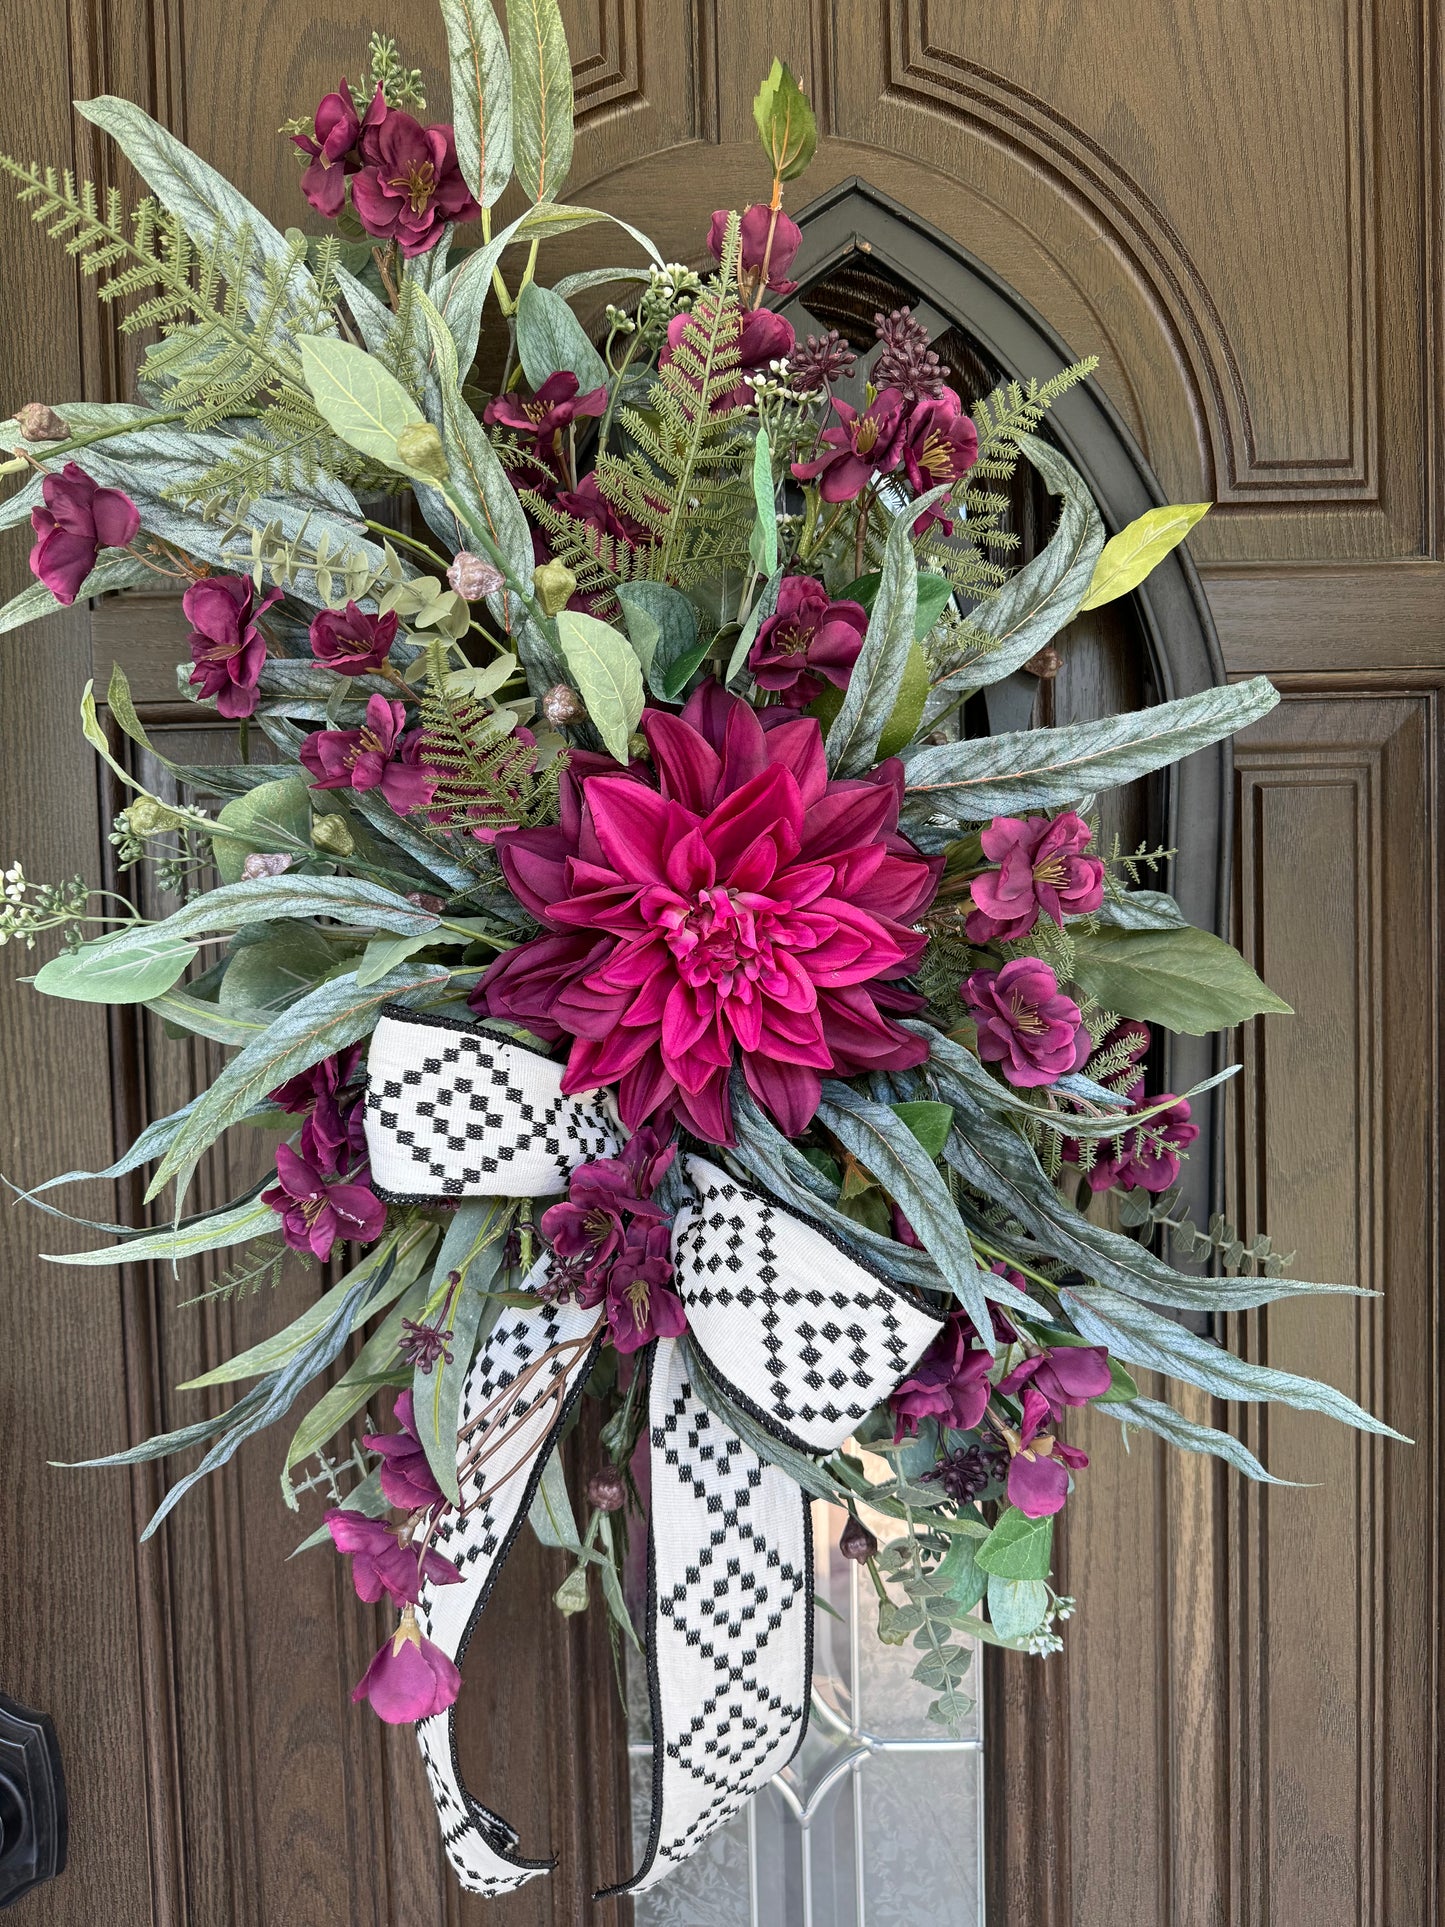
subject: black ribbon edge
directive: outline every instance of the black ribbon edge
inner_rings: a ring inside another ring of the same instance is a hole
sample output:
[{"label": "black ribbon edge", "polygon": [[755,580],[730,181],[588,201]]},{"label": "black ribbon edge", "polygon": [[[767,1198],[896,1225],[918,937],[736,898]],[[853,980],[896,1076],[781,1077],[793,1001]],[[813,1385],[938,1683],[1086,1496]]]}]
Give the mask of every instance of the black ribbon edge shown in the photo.
[{"label": "black ribbon edge", "polygon": [[[472,1608],[453,1661],[459,1670],[476,1628],[529,1513],[544,1472],[558,1438],[582,1394],[603,1343],[600,1331],[579,1367],[557,1419],[540,1446],[511,1525],[492,1563],[490,1573]],[[509,1822],[481,1803],[468,1787],[460,1768],[456,1731],[457,1700],[444,1713],[448,1723],[448,1742],[454,1780],[490,1850],[507,1863],[527,1873],[550,1873],[558,1864],[557,1857],[532,1861],[514,1853],[498,1833],[503,1828],[511,1843],[521,1838]]]},{"label": "black ribbon edge", "polygon": [[[662,1822],[665,1746],[658,1742],[662,1724],[660,1672],[657,1659],[657,1600],[654,1507],[650,1502],[648,1522],[646,1646],[652,1748],[652,1801],[648,1838],[642,1862],[625,1881],[593,1892],[593,1902],[630,1895],[654,1867],[659,1846]],[[798,1487],[802,1516],[803,1560],[804,1649],[802,1673],[802,1713],[796,1741],[783,1767],[797,1757],[807,1735],[811,1714],[811,1693],[814,1658],[815,1578],[810,1494]],[[651,1392],[657,1345],[656,1339],[647,1348],[648,1449],[651,1455]],[[711,1414],[720,1425],[726,1423],[718,1413]],[[697,1394],[689,1376],[689,1389]]]}]

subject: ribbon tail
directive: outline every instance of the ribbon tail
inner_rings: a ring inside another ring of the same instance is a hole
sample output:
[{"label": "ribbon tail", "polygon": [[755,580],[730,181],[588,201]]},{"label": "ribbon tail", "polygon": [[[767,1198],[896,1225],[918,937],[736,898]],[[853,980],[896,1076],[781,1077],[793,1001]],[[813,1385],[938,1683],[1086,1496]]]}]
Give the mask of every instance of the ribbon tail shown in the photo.
[{"label": "ribbon tail", "polygon": [[[472,1364],[462,1399],[459,1465],[462,1510],[445,1513],[431,1544],[462,1571],[462,1583],[423,1587],[417,1614],[421,1628],[459,1667],[477,1624],[529,1510],[547,1461],[579,1395],[602,1342],[597,1311],[544,1304],[505,1311]],[[511,1891],[556,1864],[519,1855],[515,1828],[469,1793],[457,1759],[456,1704],[417,1726],[417,1735],[440,1824],[444,1849],[462,1887],[488,1896]],[[475,1451],[486,1426],[486,1461],[468,1468],[468,1453]],[[549,1261],[543,1260],[525,1282],[533,1287]],[[508,1411],[508,1394],[525,1376],[526,1382]]]},{"label": "ribbon tail", "polygon": [[795,1756],[807,1729],[812,1663],[812,1548],[808,1501],[794,1480],[762,1459],[701,1402],[690,1381],[685,1352],[674,1339],[656,1343],[650,1371],[649,1406],[652,1490],[648,1553],[648,1659],[653,1741],[653,1802],[649,1840],[640,1866],[629,1881],[596,1896],[645,1892],[687,1857]]}]

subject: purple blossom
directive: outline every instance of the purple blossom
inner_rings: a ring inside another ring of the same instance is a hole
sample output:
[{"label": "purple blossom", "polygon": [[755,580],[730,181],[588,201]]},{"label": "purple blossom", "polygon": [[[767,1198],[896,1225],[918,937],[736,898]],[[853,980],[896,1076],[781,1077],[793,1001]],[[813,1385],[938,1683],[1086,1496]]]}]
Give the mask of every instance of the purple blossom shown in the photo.
[{"label": "purple blossom", "polygon": [[571,370],[560,370],[550,375],[532,397],[526,398],[510,393],[495,397],[485,405],[484,420],[489,426],[501,426],[533,442],[540,453],[559,474],[562,469],[562,436],[578,418],[598,418],[606,411],[608,388],[604,385],[581,395],[578,377]]},{"label": "purple blossom", "polygon": [[1091,1189],[1097,1192],[1115,1186],[1126,1191],[1137,1188],[1161,1194],[1177,1181],[1180,1168],[1180,1152],[1197,1139],[1200,1127],[1193,1123],[1190,1101],[1167,1093],[1152,1099],[1146,1098],[1143,1078],[1134,1083],[1128,1095],[1134,1109],[1152,1109],[1160,1105],[1166,1107],[1112,1141],[1108,1154],[1099,1156],[1087,1174]]},{"label": "purple blossom", "polygon": [[[773,294],[785,296],[795,292],[798,284],[785,278],[801,243],[802,233],[798,225],[779,209],[775,217],[767,203],[758,203],[749,207],[741,216],[739,266],[740,278],[755,282],[767,261],[766,289]],[[707,246],[714,259],[721,261],[729,212],[726,208],[714,211],[707,238]],[[768,245],[770,229],[772,234],[771,250]]]},{"label": "purple blossom", "polygon": [[405,731],[405,704],[378,694],[368,700],[365,725],[359,730],[319,730],[309,735],[300,747],[300,762],[310,772],[313,787],[324,789],[352,788],[360,791],[379,787],[385,799],[400,815],[429,803],[436,786],[436,774],[420,765],[420,730]]},{"label": "purple blossom", "polygon": [[1080,1066],[1088,1056],[1088,1038],[1077,1003],[1060,991],[1053,968],[1035,957],[1013,958],[999,970],[977,970],[964,983],[965,998],[977,1026],[979,1056],[986,1062],[999,1062],[1005,1079],[1020,1089],[1046,1085]]},{"label": "purple blossom", "polygon": [[1013,941],[1031,932],[1041,910],[1061,928],[1065,916],[1097,911],[1103,899],[1104,865],[1100,859],[1082,854],[1092,838],[1092,830],[1076,812],[1068,810],[1051,819],[1044,816],[994,818],[979,837],[985,855],[1000,867],[973,878],[970,887],[975,907],[966,919],[965,930],[970,942]]},{"label": "purple blossom", "polygon": [[324,666],[342,674],[356,676],[378,672],[385,663],[397,632],[398,620],[395,612],[373,614],[362,611],[353,599],[343,610],[322,609],[311,621],[309,635],[313,658]]},{"label": "purple blossom", "polygon": [[1028,1385],[1044,1398],[1052,1421],[1058,1424],[1067,1408],[1080,1407],[1108,1392],[1112,1383],[1106,1348],[1096,1346],[1059,1346],[1023,1360],[999,1383],[1000,1394],[1017,1396]]},{"label": "purple blossom", "polygon": [[1023,1393],[1023,1422],[1016,1445],[1012,1442],[1006,1489],[1007,1501],[1030,1518],[1050,1516],[1061,1510],[1068,1493],[1070,1471],[1086,1468],[1089,1462],[1086,1453],[1053,1436],[1042,1434],[1042,1425],[1049,1415],[1048,1402],[1040,1392],[1028,1386]]},{"label": "purple blossom", "polygon": [[328,1177],[342,1173],[365,1156],[364,1117],[360,1088],[351,1088],[361,1062],[362,1048],[359,1044],[324,1059],[271,1092],[270,1098],[290,1114],[307,1114],[299,1142],[302,1156]]},{"label": "purple blossom", "polygon": [[413,1606],[405,1607],[396,1633],[382,1646],[352,1694],[353,1702],[368,1700],[379,1717],[389,1724],[404,1724],[435,1716],[454,1703],[460,1690],[461,1676],[455,1665],[440,1648],[420,1633]]},{"label": "purple blossom", "polygon": [[[773,362],[785,359],[792,354],[796,339],[792,325],[785,317],[767,308],[749,309],[742,314],[737,345],[742,379],[714,403],[717,409],[746,406],[755,397],[745,377],[767,371]],[[659,366],[666,366],[670,362],[680,341],[690,329],[704,327],[704,318],[695,313],[683,313],[674,316],[668,323],[666,343],[659,356]]]},{"label": "purple blossom", "polygon": [[399,1428],[398,1432],[364,1435],[364,1445],[381,1455],[380,1481],[382,1490],[390,1504],[408,1513],[443,1507],[447,1502],[432,1472],[416,1429],[412,1393],[406,1389],[397,1395],[393,1409],[393,1418]]},{"label": "purple blossom", "polygon": [[[357,148],[364,128],[347,82],[343,77],[339,90],[322,97],[313,118],[313,135],[293,135],[294,143],[311,158],[300,182],[304,196],[315,209],[329,219],[336,219],[344,207],[346,178],[357,171],[361,164]],[[373,122],[379,101],[384,108],[384,98],[378,91],[367,111],[368,123]]]},{"label": "purple blossom", "polygon": [[249,576],[203,577],[188,588],[182,599],[182,609],[191,625],[190,651],[194,666],[189,679],[222,715],[231,719],[249,717],[257,706],[259,677],[266,658],[266,644],[258,625],[259,618],[281,597],[281,590],[272,590],[258,604]]},{"label": "purple blossom", "polygon": [[424,127],[403,111],[389,108],[378,90],[362,128],[359,145],[361,167],[352,180],[352,205],[366,232],[375,239],[394,239],[405,257],[414,257],[433,249],[448,224],[476,219],[481,212],[460,171],[451,124]]},{"label": "purple blossom", "polygon": [[832,599],[821,582],[810,576],[790,575],[780,584],[776,612],[761,624],[747,660],[758,687],[786,693],[788,704],[800,707],[816,699],[827,682],[845,689],[861,649],[868,622],[867,611],[857,602]]},{"label": "purple blossom", "polygon": [[100,547],[126,547],[140,531],[140,516],[133,501],[120,490],[99,487],[75,462],[67,462],[59,473],[47,473],[42,483],[42,505],[31,510],[32,529],[36,537],[29,556],[30,570],[61,604],[71,605],[94,567]]},{"label": "purple blossom", "polygon": [[[945,387],[937,397],[917,400],[906,420],[903,447],[903,465],[914,494],[923,494],[938,486],[956,484],[977,460],[978,438],[973,420],[964,412],[956,391]],[[953,523],[946,502],[929,508],[913,522],[913,533],[920,535],[937,522],[945,535],[952,535]]]},{"label": "purple blossom", "polygon": [[453,1563],[429,1548],[418,1553],[417,1545],[400,1543],[395,1528],[385,1520],[370,1518],[355,1510],[340,1508],[327,1511],[324,1521],[339,1552],[352,1558],[352,1580],[359,1598],[368,1603],[377,1603],[385,1593],[397,1606],[418,1601],[422,1582],[437,1584],[459,1583],[462,1575]]},{"label": "purple blossom", "polygon": [[634,1217],[626,1228],[621,1249],[610,1268],[607,1284],[607,1317],[614,1347],[621,1353],[633,1353],[654,1338],[679,1336],[686,1328],[687,1320],[682,1300],[669,1287],[675,1271],[670,1256],[671,1227],[665,1222],[650,1222]]},{"label": "purple blossom", "polygon": [[935,1418],[950,1430],[971,1431],[981,1422],[988,1403],[990,1354],[974,1343],[977,1333],[965,1313],[952,1313],[911,1372],[890,1395],[889,1405],[895,1420],[895,1443],[906,1435],[916,1435],[920,1419]]},{"label": "purple blossom", "polygon": [[832,503],[851,501],[862,493],[876,475],[890,473],[901,463],[906,419],[904,398],[897,388],[885,388],[862,413],[836,396],[832,403],[837,422],[823,431],[819,442],[826,452],[809,461],[793,463],[791,472],[796,480],[818,482],[821,500]]},{"label": "purple blossom", "polygon": [[371,1243],[385,1229],[386,1207],[367,1186],[353,1183],[328,1184],[318,1168],[284,1143],[276,1148],[277,1185],[263,1193],[263,1201],[282,1218],[286,1244],[299,1251],[308,1251],[324,1262],[337,1241]]},{"label": "purple blossom", "polygon": [[568,1200],[549,1207],[541,1219],[541,1233],[551,1244],[556,1259],[546,1295],[591,1307],[605,1302],[614,1344],[622,1352],[634,1351],[654,1336],[674,1336],[687,1325],[682,1303],[671,1290],[670,1229],[652,1194],[675,1157],[675,1146],[646,1125],[635,1133],[617,1158],[588,1162],[572,1171]]}]

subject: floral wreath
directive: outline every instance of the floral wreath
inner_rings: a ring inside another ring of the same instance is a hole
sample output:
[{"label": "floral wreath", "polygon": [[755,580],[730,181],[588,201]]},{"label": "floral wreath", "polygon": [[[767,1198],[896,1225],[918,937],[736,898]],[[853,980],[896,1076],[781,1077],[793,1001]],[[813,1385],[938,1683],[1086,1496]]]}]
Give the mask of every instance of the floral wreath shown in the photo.
[{"label": "floral wreath", "polygon": [[[327,1272],[291,1325],[197,1381],[246,1387],[225,1410],[95,1463],[121,1464],[204,1446],[149,1524],[311,1390],[283,1462],[287,1503],[323,1489],[331,1503],[311,1537],[350,1557],[357,1594],[400,1615],[354,1694],[388,1722],[416,1722],[449,1857],[466,1886],[499,1893],[547,1870],[460,1779],[454,1740],[461,1658],[516,1534],[529,1518],[572,1555],[558,1609],[585,1610],[593,1575],[618,1638],[647,1647],[656,1765],[651,1840],[628,1891],[662,1878],[792,1755],[808,1718],[813,1497],[846,1511],[841,1551],[871,1570],[884,1640],[912,1641],[940,1723],[962,1718],[971,1640],[1047,1654],[1074,1605],[1049,1587],[1053,1522],[1089,1461],[1066,1434],[1083,1407],[1268,1478],[1239,1441],[1139,1392],[1130,1368],[1155,1370],[1225,1400],[1275,1399],[1388,1432],[1337,1390],[1237,1358],[1171,1314],[1216,1314],[1337,1287],[1294,1282],[1268,1240],[1192,1225],[1178,1204],[1198,1094],[1157,1088],[1156,1032],[1202,1034],[1285,1008],[1229,945],[1187,923],[1165,884],[1173,852],[1102,847],[1093,800],[1259,719],[1278,698],[1262,677],[1098,722],[991,737],[971,733],[969,698],[1036,661],[1072,616],[1130,592],[1207,507],[1157,507],[1109,540],[1082,480],[1040,431],[1048,408],[1092,363],[965,401],[907,307],[876,318],[876,342],[797,335],[779,311],[802,234],[781,203],[817,143],[807,99],[777,61],[755,101],[770,198],[711,218],[703,272],[664,262],[636,227],[560,198],[573,147],[570,63],[554,0],[532,0],[503,35],[487,0],[448,3],[453,124],[428,123],[420,77],[376,34],[366,86],[341,85],[289,128],[323,236],[281,231],[138,107],[110,97],[81,104],[147,183],[141,204],[2,158],[22,200],[147,342],[134,403],[28,403],[5,426],[8,524],[31,523],[34,584],[0,612],[3,629],[110,590],[173,581],[191,629],[181,693],[238,725],[238,759],[206,768],[167,762],[114,671],[108,715],[163,775],[151,790],[112,751],[87,688],[84,729],[130,798],[114,821],[117,864],[178,904],[153,917],[111,894],[6,872],[0,941],[64,940],[33,980],[43,994],[146,1008],[234,1052],[208,1089],[143,1134],[99,1179],[153,1165],[149,1199],[172,1189],[168,1221],[62,1263],[232,1256],[215,1290],[250,1289],[293,1254]],[[274,1133],[268,1176],[239,1199],[183,1215],[198,1160],[243,1121]],[[552,236],[612,220],[644,259],[544,284],[537,269]],[[1006,485],[1024,460],[1058,501],[1055,533],[1015,570]],[[600,1403],[607,1466],[569,1496],[555,1453],[584,1398]],[[651,1576],[641,1634],[623,1582],[629,1535],[645,1533]],[[595,344],[569,303],[607,282],[622,290]],[[492,210],[514,181],[525,211],[498,228]]]}]

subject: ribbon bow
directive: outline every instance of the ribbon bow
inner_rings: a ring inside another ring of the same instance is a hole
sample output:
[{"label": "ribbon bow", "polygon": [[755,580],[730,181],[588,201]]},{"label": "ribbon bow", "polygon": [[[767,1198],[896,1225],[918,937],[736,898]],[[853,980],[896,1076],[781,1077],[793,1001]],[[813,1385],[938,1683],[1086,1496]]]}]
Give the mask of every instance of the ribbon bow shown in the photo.
[{"label": "ribbon bow", "polygon": [[[812,1563],[809,1501],[794,1479],[751,1449],[698,1395],[687,1345],[666,1337],[652,1343],[647,1387],[651,1480],[648,1555],[647,1646],[654,1766],[651,1833],[638,1871],[610,1893],[643,1893],[688,1856],[794,1756],[806,1732],[811,1690]],[[834,1451],[910,1370],[940,1325],[806,1221],[694,1154],[684,1160],[694,1199],[675,1216],[670,1253],[699,1363],[731,1402],[788,1447],[814,1455]],[[562,1095],[560,1066],[475,1024],[387,1007],[369,1049],[366,1130],[374,1188],[394,1203],[468,1196],[542,1197],[562,1192],[576,1163],[617,1153],[624,1137],[608,1094]],[[421,1630],[459,1664],[541,1481],[543,1470],[602,1344],[597,1311],[541,1301],[504,1312],[472,1363],[461,1401],[458,1508],[444,1516],[432,1543],[462,1571],[462,1583],[421,1589]],[[488,1895],[510,1891],[555,1864],[521,1857],[516,1831],[461,1783],[453,1706],[417,1725],[447,1855],[463,1887]],[[532,1290],[546,1278],[552,1260],[544,1254],[525,1281]],[[469,1443],[484,1426],[488,1442],[481,1462]]]}]

